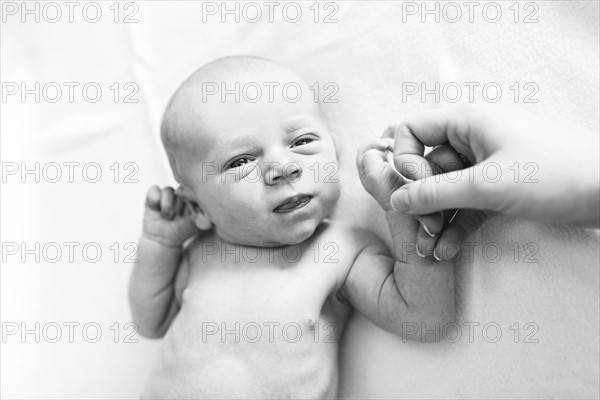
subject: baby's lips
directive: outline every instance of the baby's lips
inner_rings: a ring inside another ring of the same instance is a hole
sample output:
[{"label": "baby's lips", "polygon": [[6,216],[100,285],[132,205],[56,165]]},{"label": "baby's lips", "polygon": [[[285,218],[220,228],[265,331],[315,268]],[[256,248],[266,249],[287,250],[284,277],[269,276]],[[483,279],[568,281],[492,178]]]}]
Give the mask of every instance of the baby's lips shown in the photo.
[{"label": "baby's lips", "polygon": [[289,197],[280,203],[273,211],[276,212],[286,212],[290,211],[294,209],[299,205],[312,199],[312,196],[304,194],[301,194]]}]

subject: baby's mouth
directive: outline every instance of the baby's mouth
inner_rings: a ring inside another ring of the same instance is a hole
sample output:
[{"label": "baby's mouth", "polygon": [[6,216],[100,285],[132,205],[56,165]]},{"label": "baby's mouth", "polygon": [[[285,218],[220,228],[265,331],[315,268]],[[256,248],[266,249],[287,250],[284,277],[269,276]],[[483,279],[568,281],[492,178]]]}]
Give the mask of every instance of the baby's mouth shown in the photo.
[{"label": "baby's mouth", "polygon": [[278,213],[288,213],[304,207],[312,200],[313,196],[307,195],[296,195],[298,196],[293,196],[286,199],[277,207],[272,211]]}]

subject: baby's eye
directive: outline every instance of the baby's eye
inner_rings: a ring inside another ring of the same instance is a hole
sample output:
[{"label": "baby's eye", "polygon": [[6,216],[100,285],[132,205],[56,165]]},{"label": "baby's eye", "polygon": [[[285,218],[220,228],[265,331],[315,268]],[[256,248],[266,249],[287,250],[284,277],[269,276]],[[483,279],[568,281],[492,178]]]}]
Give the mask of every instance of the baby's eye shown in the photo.
[{"label": "baby's eye", "polygon": [[237,168],[252,161],[250,158],[246,157],[242,157],[235,160],[229,165],[229,168]]},{"label": "baby's eye", "polygon": [[305,145],[314,141],[314,139],[310,138],[302,138],[298,140],[294,143],[294,146],[300,146]]}]

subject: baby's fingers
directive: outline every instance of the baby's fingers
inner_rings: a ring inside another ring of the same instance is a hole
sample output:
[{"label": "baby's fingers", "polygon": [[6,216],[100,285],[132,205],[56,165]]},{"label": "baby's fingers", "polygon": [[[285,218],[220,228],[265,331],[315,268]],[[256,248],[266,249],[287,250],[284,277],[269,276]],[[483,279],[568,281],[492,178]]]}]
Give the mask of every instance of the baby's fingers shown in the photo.
[{"label": "baby's fingers", "polygon": [[[365,175],[373,170],[373,159],[367,161],[367,154],[377,154],[382,161],[387,161],[387,152],[393,148],[393,140],[389,139],[377,139],[366,144],[360,147],[357,152],[356,163],[361,179]],[[369,168],[369,172],[366,169],[368,163]],[[375,152],[371,151],[375,149]],[[378,169],[378,166],[374,168]]]},{"label": "baby's fingers", "polygon": [[184,198],[176,193],[175,194],[175,203],[174,212],[176,216],[181,216],[185,215],[186,207],[186,203]]},{"label": "baby's fingers", "polygon": [[384,167],[384,161],[380,153],[376,151],[369,150],[365,154],[363,158],[363,162],[362,163],[365,175],[379,175],[382,171]]},{"label": "baby's fingers", "polygon": [[494,214],[485,210],[464,209],[460,209],[450,224],[445,228],[440,237],[435,248],[433,255],[438,260],[452,261],[460,252],[463,244],[469,236],[475,232],[483,223]]},{"label": "baby's fingers", "polygon": [[379,139],[373,140],[360,147],[358,151],[358,156],[364,155],[367,151],[373,149],[381,151],[392,151],[394,144],[393,139],[387,138],[381,138]]},{"label": "baby's fingers", "polygon": [[420,223],[417,239],[417,250],[419,255],[426,256],[433,255],[434,250],[439,239],[439,234],[443,229],[443,227],[449,223],[456,211],[457,210],[444,210],[446,211],[418,216],[415,217]]},{"label": "baby's fingers", "polygon": [[172,187],[164,187],[161,192],[161,200],[160,202],[161,214],[162,218],[171,219],[175,216],[175,195],[174,191]]},{"label": "baby's fingers", "polygon": [[158,187],[154,185],[147,191],[146,198],[146,206],[150,209],[154,211],[160,212],[161,195],[161,191]]}]

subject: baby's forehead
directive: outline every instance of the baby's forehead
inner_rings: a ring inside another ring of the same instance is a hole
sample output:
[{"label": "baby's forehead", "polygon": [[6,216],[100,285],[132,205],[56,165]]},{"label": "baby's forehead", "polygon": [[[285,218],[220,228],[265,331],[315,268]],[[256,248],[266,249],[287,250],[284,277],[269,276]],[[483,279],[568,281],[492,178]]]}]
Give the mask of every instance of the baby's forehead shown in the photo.
[{"label": "baby's forehead", "polygon": [[[163,139],[172,144],[172,150],[181,150],[185,153],[200,156],[207,153],[209,149],[219,146],[230,136],[230,132],[260,132],[260,127],[270,124],[270,128],[277,124],[309,122],[312,118],[314,124],[324,120],[319,104],[314,101],[314,97],[307,83],[298,75],[289,69],[268,60],[250,57],[229,57],[206,65],[193,73],[180,87],[174,95],[165,113]],[[302,95],[300,99],[291,98],[299,91]],[[255,100],[257,91],[261,91],[261,99]],[[177,151],[177,157],[182,155]]]},{"label": "baby's forehead", "polygon": [[314,95],[307,83],[293,71],[267,60],[240,60],[234,59],[212,63],[193,73],[181,86],[174,96],[166,113],[172,118],[182,122],[191,123],[195,121],[220,120],[227,123],[229,119],[251,113],[266,114],[260,117],[276,116],[274,110],[299,114],[321,114],[320,107],[314,100]]},{"label": "baby's forehead", "polygon": [[180,128],[178,131],[183,133],[190,149],[199,146],[205,149],[212,149],[219,146],[228,146],[233,142],[260,142],[262,138],[271,137],[270,133],[281,135],[282,139],[288,135],[309,130],[323,132],[328,130],[320,109],[313,104],[293,104],[289,106],[285,104],[281,107],[269,107],[269,104],[257,105],[253,107],[244,107],[238,104],[218,103],[216,104],[204,104],[202,109],[198,110],[179,121]]}]

